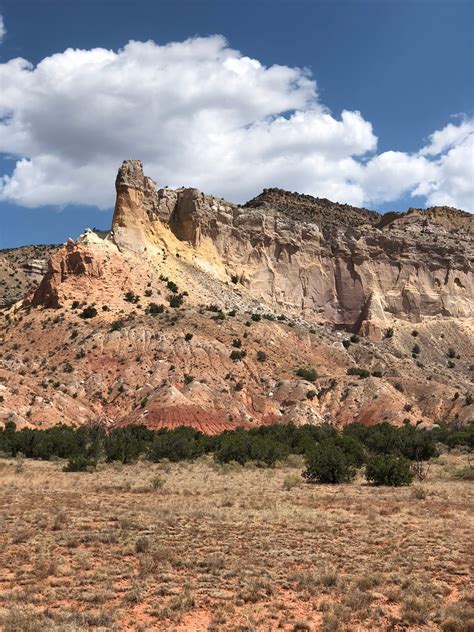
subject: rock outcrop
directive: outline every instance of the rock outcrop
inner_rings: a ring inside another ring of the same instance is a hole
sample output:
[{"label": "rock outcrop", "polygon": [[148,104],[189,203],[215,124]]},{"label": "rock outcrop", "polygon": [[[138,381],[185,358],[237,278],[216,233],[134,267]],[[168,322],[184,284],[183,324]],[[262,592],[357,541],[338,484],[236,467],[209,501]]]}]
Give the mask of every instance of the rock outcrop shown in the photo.
[{"label": "rock outcrop", "polygon": [[98,257],[88,249],[81,245],[69,240],[66,245],[52,256],[48,263],[48,270],[31,299],[31,305],[36,306],[41,305],[48,308],[57,308],[61,306],[63,301],[63,294],[65,290],[70,290],[72,284],[66,284],[67,280],[78,280],[82,283],[100,278],[103,274],[102,265]]},{"label": "rock outcrop", "polygon": [[375,212],[270,188],[243,207],[205,194],[195,189],[156,189],[153,181],[145,177],[140,161],[124,161],[117,178],[117,201],[113,224],[114,239],[120,248],[141,252],[155,242],[153,236],[163,224],[178,240],[192,247],[196,258],[208,261],[207,270],[213,272],[217,278],[237,278],[251,293],[278,309],[319,321],[331,323],[378,337],[390,319],[397,318],[418,322],[424,317],[441,316],[461,318],[473,315],[474,287],[472,271],[474,219],[470,214],[451,208],[411,209],[405,214],[396,213],[382,216]]}]

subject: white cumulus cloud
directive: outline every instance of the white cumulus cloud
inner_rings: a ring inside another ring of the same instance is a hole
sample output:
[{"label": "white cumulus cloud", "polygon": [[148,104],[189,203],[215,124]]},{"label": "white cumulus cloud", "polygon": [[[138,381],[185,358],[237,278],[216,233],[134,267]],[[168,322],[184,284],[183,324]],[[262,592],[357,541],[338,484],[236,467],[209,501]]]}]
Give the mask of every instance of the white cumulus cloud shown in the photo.
[{"label": "white cumulus cloud", "polygon": [[[474,212],[474,122],[470,122],[471,132],[455,142],[450,139],[445,149],[449,148],[447,152],[437,151],[438,157],[434,164],[434,172],[432,176],[421,181],[414,193],[426,196],[427,205],[447,205],[457,207]],[[440,136],[436,136],[437,132],[432,136],[432,145],[443,137],[443,133],[447,128],[439,131]],[[453,134],[451,128],[446,136]]]},{"label": "white cumulus cloud", "polygon": [[463,120],[459,125],[449,124],[442,129],[434,132],[430,137],[430,143],[420,151],[420,155],[431,155],[435,156],[440,154],[469,140],[474,135],[474,121],[470,120]]},{"label": "white cumulus cloud", "polygon": [[107,208],[113,204],[115,171],[124,158],[140,158],[147,172],[162,186],[192,186],[237,201],[244,201],[266,187],[277,186],[359,205],[393,201],[405,193],[425,195],[427,203],[452,204],[474,210],[472,179],[467,172],[472,158],[473,123],[466,120],[433,133],[427,146],[414,155],[390,151],[376,156],[377,139],[370,124],[359,111],[344,111],[336,117],[318,99],[317,83],[306,69],[277,65],[267,67],[229,47],[225,39],[219,35],[163,45],[132,41],[118,52],[100,48],[89,50],[70,49],[43,59],[36,67],[20,57],[0,65],[0,152],[16,161],[13,171],[0,177],[0,199],[31,207],[46,205],[87,204]]}]

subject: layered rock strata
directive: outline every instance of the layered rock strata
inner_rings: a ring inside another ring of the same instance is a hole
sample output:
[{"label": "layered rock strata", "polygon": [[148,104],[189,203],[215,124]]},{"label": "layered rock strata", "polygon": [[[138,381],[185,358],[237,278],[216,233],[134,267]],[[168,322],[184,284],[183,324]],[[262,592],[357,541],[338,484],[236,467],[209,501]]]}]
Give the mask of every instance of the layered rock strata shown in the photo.
[{"label": "layered rock strata", "polygon": [[451,208],[410,209],[407,213],[382,216],[374,212],[274,189],[267,190],[243,207],[200,192],[196,189],[157,189],[151,179],[145,177],[140,161],[124,161],[116,180],[117,200],[112,228],[115,241],[121,248],[143,253],[163,225],[178,239],[193,248],[195,258],[207,260],[207,269],[218,278],[236,279],[257,297],[281,310],[378,336],[391,319],[398,318],[418,322],[424,317],[441,316],[460,318],[471,316],[473,312],[474,286],[472,273],[474,220],[470,214]]}]

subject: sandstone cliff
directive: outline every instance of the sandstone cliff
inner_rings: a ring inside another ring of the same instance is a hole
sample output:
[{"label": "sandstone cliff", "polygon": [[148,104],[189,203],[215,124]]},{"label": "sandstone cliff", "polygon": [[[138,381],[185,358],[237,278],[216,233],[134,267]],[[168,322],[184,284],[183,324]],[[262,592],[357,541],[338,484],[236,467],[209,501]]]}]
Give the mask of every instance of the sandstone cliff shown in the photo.
[{"label": "sandstone cliff", "polygon": [[382,216],[370,211],[274,189],[268,190],[242,207],[191,189],[156,189],[152,181],[144,176],[140,161],[125,161],[117,177],[117,201],[113,224],[114,241],[121,247],[138,251],[153,243],[153,236],[164,224],[178,240],[191,245],[196,262],[205,261],[207,270],[222,279],[235,277],[255,296],[278,309],[309,319],[332,323],[380,337],[382,331],[393,317],[418,322],[425,316],[469,317],[473,314],[474,289],[472,272],[474,217],[452,208],[411,209],[405,214]]}]

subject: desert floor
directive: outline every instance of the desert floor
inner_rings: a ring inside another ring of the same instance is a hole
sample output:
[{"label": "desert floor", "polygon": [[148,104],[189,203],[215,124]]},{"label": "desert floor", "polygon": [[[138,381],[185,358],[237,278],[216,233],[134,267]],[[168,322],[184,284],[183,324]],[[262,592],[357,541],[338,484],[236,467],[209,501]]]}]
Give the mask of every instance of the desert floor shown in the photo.
[{"label": "desert floor", "polygon": [[455,468],[467,465],[467,456],[448,454],[434,460],[426,480],[407,488],[372,488],[359,479],[353,484],[334,486],[308,485],[300,478],[301,464],[296,460],[274,469],[215,465],[209,456],[194,463],[152,464],[145,461],[129,466],[102,464],[95,473],[63,473],[64,463],[1,459],[0,586],[0,628],[6,632],[98,630],[234,631],[273,630],[438,630],[464,632],[474,629],[474,614],[469,569],[473,530],[473,482],[454,479]]}]

